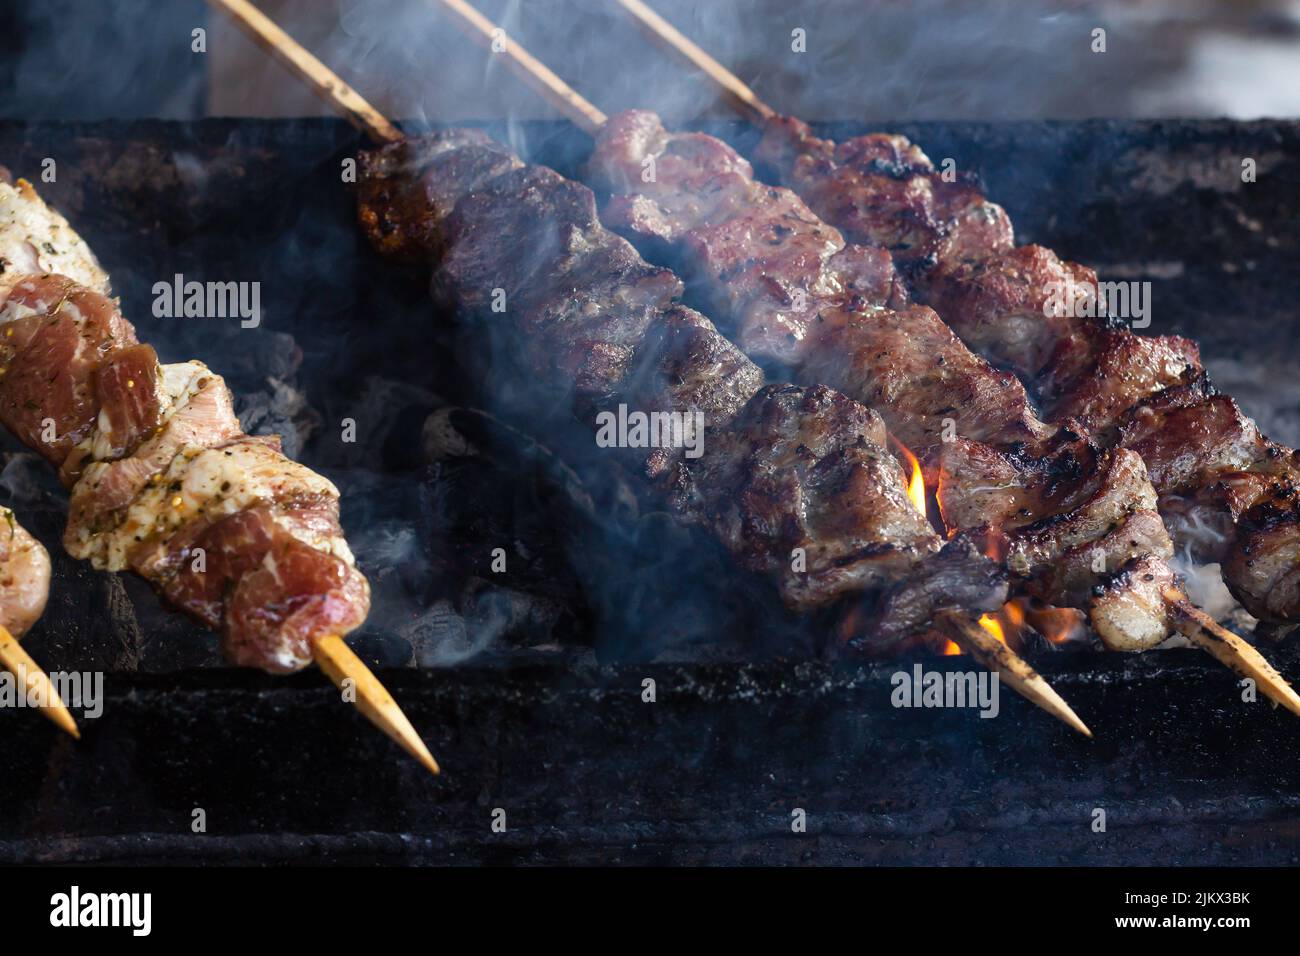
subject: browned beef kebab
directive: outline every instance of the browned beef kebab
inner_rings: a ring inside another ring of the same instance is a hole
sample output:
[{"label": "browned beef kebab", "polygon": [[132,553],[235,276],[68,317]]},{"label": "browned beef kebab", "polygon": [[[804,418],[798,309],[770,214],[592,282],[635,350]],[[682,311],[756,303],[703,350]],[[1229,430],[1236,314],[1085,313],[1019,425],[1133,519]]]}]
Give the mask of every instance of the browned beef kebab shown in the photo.
[{"label": "browned beef kebab", "polygon": [[[950,512],[966,511],[969,521],[951,532],[968,541],[967,528],[982,520],[981,537],[1034,592],[1061,600],[1079,597],[1090,588],[1089,617],[1105,642],[1118,649],[1143,650],[1163,641],[1172,626],[1237,673],[1262,682],[1270,697],[1300,715],[1300,697],[1253,647],[1219,626],[1191,603],[1166,562],[1173,549],[1155,507],[1155,496],[1140,457],[1123,449],[1097,460],[1094,448],[1070,427],[1059,433],[1064,444],[1048,459],[1034,457],[1028,442],[1016,438],[1007,452],[965,438],[954,463],[963,467],[944,487]],[[712,137],[667,137],[686,183],[667,187],[679,202],[667,209],[629,197],[626,207],[613,209],[627,225],[644,224],[651,242],[678,246],[693,274],[708,278],[714,304],[733,320],[744,340],[807,373],[812,367],[842,376],[856,389],[877,387],[870,399],[879,401],[887,391],[889,350],[904,339],[896,323],[861,314],[871,306],[876,312],[900,302],[892,269],[872,268],[870,256],[844,246],[841,238],[782,190],[755,184],[745,162]],[[633,113],[631,137],[608,132],[607,117],[526,52],[513,37],[506,50],[515,72],[600,142],[616,139],[613,181],[646,183],[653,194],[661,182],[656,154],[637,154],[635,168],[620,164],[643,138]],[[885,403],[882,413],[923,434],[924,409],[937,399],[924,363],[911,370],[923,377],[920,386],[909,385],[911,375],[891,378],[903,400]],[[961,371],[953,379],[976,393],[991,371],[957,344],[938,321],[922,313],[932,339],[943,344],[936,366],[955,358]],[[495,26],[466,3],[443,4],[465,31],[481,43],[495,37]],[[1035,425],[1034,417],[1014,408],[1010,419],[1026,427],[1038,442],[1051,432]],[[780,268],[773,276],[764,266],[774,247],[789,250]],[[702,231],[671,222],[674,213],[699,226],[708,219],[706,210],[720,214]],[[808,309],[808,299],[823,296],[825,311],[844,313],[823,322],[819,308]],[[782,288],[781,281],[790,276],[812,280],[806,287]],[[1001,436],[1008,417],[992,415],[992,436]],[[825,343],[813,348],[818,324],[827,326]],[[845,341],[854,347],[848,357],[833,354]],[[863,295],[871,289],[887,301],[872,302]],[[978,409],[967,420],[981,423],[986,417]],[[769,215],[751,215],[755,203]],[[653,116],[645,128],[663,126]]]},{"label": "browned beef kebab", "polygon": [[996,365],[1013,369],[1032,385],[1050,421],[1078,422],[1092,440],[1131,448],[1143,456],[1159,497],[1159,508],[1178,542],[1195,560],[1221,563],[1224,580],[1236,598],[1272,632],[1300,621],[1300,461],[1296,452],[1266,439],[1230,397],[1216,393],[1204,376],[1195,344],[1177,336],[1139,337],[1097,308],[1096,274],[1039,246],[1015,247],[1010,221],[1002,209],[985,199],[972,176],[946,181],[921,150],[899,135],[873,134],[837,144],[815,137],[801,120],[779,116],[734,75],[639,0],[618,0],[652,39],[716,82],[731,102],[755,120],[765,133],[755,156],[851,242],[890,250],[920,301],[930,304],[968,345]]},{"label": "browned beef kebab", "polygon": [[817,138],[798,120],[775,116],[767,125],[757,156],[851,239],[890,250],[917,296],[934,306],[966,343],[996,364],[1012,369],[1033,385],[1049,418],[1077,418],[1097,441],[1133,449],[1144,457],[1174,540],[1200,562],[1221,562],[1226,585],[1250,612],[1268,625],[1294,625],[1300,618],[1300,455],[1264,437],[1231,397],[1216,392],[1202,369],[1196,344],[1176,336],[1140,336],[1103,312],[1096,273],[1040,246],[1015,246],[1011,223],[1003,209],[987,200],[969,176],[948,183],[919,148],[898,135],[874,134],[835,144]]},{"label": "browned beef kebab", "polygon": [[1162,642],[1170,634],[1170,616],[1161,592],[1175,582],[1167,563],[1174,549],[1155,508],[1156,498],[1139,455],[1122,448],[1098,455],[1070,422],[1061,434],[1037,420],[1020,383],[971,353],[930,308],[910,304],[887,251],[846,244],[838,230],[822,221],[792,191],[756,182],[746,161],[719,139],[699,133],[669,133],[653,112],[629,111],[612,116],[599,131],[588,170],[596,186],[612,194],[603,214],[611,226],[665,255],[699,284],[715,315],[724,316],[745,351],[760,361],[790,370],[798,382],[822,381],[877,409],[889,428],[928,461],[947,529],[978,532],[1022,580],[1028,593],[1052,605],[1090,607],[1094,629],[1111,648],[1136,651]]},{"label": "browned beef kebab", "polygon": [[[1123,449],[1101,456],[1069,426],[1060,433],[1036,419],[1021,383],[971,353],[929,308],[911,305],[887,250],[849,245],[789,190],[758,184],[745,160],[718,139],[700,134],[669,134],[654,113],[630,111],[608,119],[512,41],[517,70],[598,140],[589,168],[596,184],[614,195],[604,212],[610,223],[640,241],[649,256],[666,249],[669,260],[705,286],[706,307],[724,318],[742,350],[802,382],[828,384],[875,408],[896,435],[930,462],[948,528],[954,533],[978,529],[988,551],[1004,558],[1031,594],[1054,605],[1087,606],[1093,627],[1111,648],[1139,651],[1162,642],[1179,620],[1170,597],[1182,591],[1166,561],[1174,553],[1140,457]],[[450,10],[464,29],[482,40],[493,25],[476,13]],[[1055,439],[1054,454],[1041,453]]]},{"label": "browned beef kebab", "polygon": [[[876,595],[874,624],[853,645],[869,655],[891,653],[937,636],[933,625],[954,608],[973,615],[1000,608],[1008,591],[999,567],[963,539],[945,545],[907,495],[903,470],[886,447],[887,435],[880,415],[825,386],[765,385],[763,372],[699,313],[680,304],[682,283],[671,271],[647,264],[628,243],[600,224],[591,190],[544,167],[527,165],[481,132],[449,129],[361,154],[358,218],[376,250],[395,261],[432,263],[434,296],[479,325],[475,334],[491,338],[518,380],[541,384],[533,404],[565,407],[594,427],[598,414],[621,405],[646,412],[704,416],[703,454],[688,457],[682,447],[627,449],[624,461],[643,475],[650,493],[685,521],[706,528],[743,567],[771,577],[788,607],[805,612]],[[973,623],[969,616],[957,635],[966,647]]]}]

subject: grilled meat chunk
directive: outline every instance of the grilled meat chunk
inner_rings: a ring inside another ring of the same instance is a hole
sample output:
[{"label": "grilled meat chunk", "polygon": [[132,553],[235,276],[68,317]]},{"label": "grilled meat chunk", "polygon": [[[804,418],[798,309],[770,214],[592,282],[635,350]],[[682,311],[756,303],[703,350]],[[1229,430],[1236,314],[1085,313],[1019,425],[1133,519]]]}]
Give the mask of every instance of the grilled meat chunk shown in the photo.
[{"label": "grilled meat chunk", "polygon": [[[1002,443],[1044,441],[1053,431],[1034,416],[1021,382],[972,354],[929,308],[909,304],[886,251],[846,243],[838,230],[819,219],[793,192],[756,183],[748,163],[720,140],[701,134],[668,132],[654,113],[630,111],[613,116],[601,131],[588,169],[597,186],[613,194],[604,211],[607,222],[643,245],[649,255],[665,255],[706,288],[711,311],[725,317],[739,347],[758,361],[790,369],[798,380],[823,382],[877,408],[894,434],[924,456],[947,426],[967,438]],[[641,174],[653,162],[653,178]]]},{"label": "grilled meat chunk", "polygon": [[109,291],[108,277],[86,244],[72,229],[64,217],[46,205],[29,182],[20,179],[15,183],[6,175],[0,178],[0,302],[19,278],[53,274],[63,275],[92,291],[107,295]]},{"label": "grilled meat chunk", "polygon": [[1185,386],[1168,390],[1136,406],[1119,430],[1122,444],[1145,458],[1160,494],[1160,505],[1177,543],[1197,560],[1222,563],[1227,586],[1250,612],[1265,622],[1280,624],[1300,618],[1300,580],[1296,572],[1300,547],[1300,454],[1266,439],[1231,397],[1217,393],[1204,375]]},{"label": "grilled meat chunk", "polygon": [[900,310],[825,309],[815,320],[817,348],[810,348],[796,372],[799,380],[829,382],[880,412],[898,439],[931,464],[946,431],[978,440],[1035,446],[1052,432],[1036,419],[1026,403],[1023,387],[1013,375],[993,369],[971,354],[930,308],[910,306]]},{"label": "grilled meat chunk", "polygon": [[888,592],[876,614],[872,626],[849,636],[849,647],[870,656],[881,656],[904,650],[931,628],[938,612],[945,610],[962,610],[971,614],[997,611],[1009,597],[1008,579],[1004,566],[981,553],[970,538],[959,536],[951,541],[933,558],[921,564],[895,588]]},{"label": "grilled meat chunk", "polygon": [[[274,671],[296,670],[310,662],[313,639],[354,629],[364,620],[370,596],[338,526],[338,492],[330,482],[282,456],[277,438],[251,438],[242,433],[225,383],[199,362],[161,366],[153,349],[137,342],[133,328],[107,296],[65,275],[12,275],[0,302],[0,422],[57,468],[73,495],[64,542],[70,553],[106,570],[136,570],[178,607],[214,627],[222,626],[225,650],[234,661]],[[39,614],[34,595],[48,587],[48,559],[42,576],[35,553],[19,539],[13,558],[28,574],[12,587],[17,626]],[[57,214],[48,213],[70,254],[62,262],[88,276],[93,260]],[[12,249],[35,220],[33,214],[7,229],[0,223],[0,248]],[[34,195],[20,200],[49,213]]]},{"label": "grilled meat chunk", "polygon": [[379,253],[398,261],[422,263],[437,251],[439,222],[450,214],[463,189],[488,180],[506,170],[522,166],[521,161],[480,131],[452,129],[398,142],[382,149],[361,153],[358,180],[358,217],[364,233]]},{"label": "grilled meat chunk", "polygon": [[20,525],[11,509],[0,507],[0,608],[0,623],[15,637],[21,637],[43,614],[48,598],[51,568],[50,558],[45,548]]},{"label": "grilled meat chunk", "polygon": [[[313,642],[327,634],[346,634],[363,624],[370,599],[366,579],[355,570],[349,554],[331,545],[342,540],[335,500],[320,496],[311,502],[279,501],[255,504],[199,528],[182,544],[160,554],[161,562],[149,569],[161,592],[171,601],[215,629],[223,627],[223,654],[234,664],[286,673],[311,663]],[[199,570],[193,557],[202,550],[205,565]]]},{"label": "grilled meat chunk", "polygon": [[100,410],[96,400],[94,376],[102,359],[114,350],[136,345],[134,331],[112,300],[60,275],[18,277],[0,310],[0,421],[19,439],[45,457],[56,468],[61,466],[71,449],[91,433]]},{"label": "grilled meat chunk", "polygon": [[1193,342],[1177,336],[1139,337],[1124,330],[1105,329],[1094,331],[1079,348],[1060,348],[1039,379],[1040,393],[1051,417],[1056,420],[1074,418],[1083,424],[1094,438],[1105,445],[1113,444],[1117,437],[1118,422],[1136,403],[1165,389],[1183,384],[1200,371],[1199,350]]},{"label": "grilled meat chunk", "polygon": [[760,163],[772,167],[823,219],[838,226],[852,242],[887,248],[899,263],[909,268],[982,257],[1012,248],[1014,239],[1011,223],[1004,210],[984,197],[976,178],[961,172],[948,182],[921,149],[901,135],[871,134],[837,144],[815,137],[806,123],[791,117],[774,117],[766,126],[755,156]]},{"label": "grilled meat chunk", "polygon": [[1165,589],[1177,585],[1177,579],[1166,562],[1152,555],[1135,559],[1124,566],[1119,573],[1096,589],[1089,619],[1105,644],[1112,650],[1134,652],[1150,649],[1165,640],[1169,633],[1170,623],[1163,593]]},{"label": "grilled meat chunk", "polygon": [[1108,315],[1096,274],[1037,245],[1013,248],[1011,226],[1003,211],[983,198],[973,180],[944,183],[921,151],[901,137],[875,134],[836,144],[814,137],[805,123],[777,117],[768,124],[756,156],[813,208],[853,240],[893,251],[917,298],[935,307],[963,341],[993,363],[1016,370],[1036,391],[1050,420],[1074,419],[1102,445],[1120,443],[1145,457],[1163,515],[1180,543],[1200,560],[1221,561],[1226,584],[1251,613],[1272,624],[1300,621],[1300,538],[1295,475],[1297,453],[1265,439],[1229,397],[1214,395],[1203,375],[1196,344],[1175,336],[1139,337]]},{"label": "grilled meat chunk", "polygon": [[[417,200],[378,212],[369,208],[378,192],[363,183],[358,197],[363,225],[392,216],[386,229],[368,232],[377,249],[400,260],[407,254],[402,243],[385,242],[385,236],[423,234],[435,268],[431,290],[479,328],[493,355],[515,371],[509,383],[531,382],[531,401],[567,405],[578,418],[595,425],[595,415],[621,404],[637,410],[704,418],[703,444],[697,457],[673,446],[629,451],[653,493],[684,521],[704,526],[743,566],[771,577],[788,605],[805,611],[906,579],[911,572],[929,574],[931,601],[959,607],[970,588],[943,597],[944,573],[923,571],[944,557],[949,581],[961,580],[952,569],[961,555],[944,556],[939,538],[906,496],[901,468],[884,447],[887,435],[880,417],[832,388],[763,384],[763,372],[704,317],[678,303],[683,284],[669,271],[647,264],[628,243],[601,225],[591,191],[544,168],[503,163],[495,177],[481,177],[500,148],[468,140],[449,153],[438,153],[437,191],[394,189]],[[360,164],[363,170],[391,170],[398,146],[375,150]],[[862,278],[871,296],[887,295],[894,278]],[[834,272],[837,253],[831,240],[824,273],[835,281],[858,281]],[[888,640],[920,626],[901,611]],[[456,141],[455,132],[436,136],[438,144]],[[977,555],[983,580],[988,581],[988,563]],[[406,167],[403,173],[423,181],[424,172]],[[416,144],[405,155],[436,150]],[[900,600],[900,607],[920,607],[917,599]]]},{"label": "grilled meat chunk", "polygon": [[[777,359],[791,365],[799,382],[828,382],[878,410],[895,434],[928,458],[930,476],[941,481],[956,467],[958,487],[940,488],[950,531],[982,527],[1009,540],[1009,568],[1039,597],[1057,604],[1087,604],[1091,588],[1149,547],[1158,558],[1171,556],[1169,540],[1155,510],[1155,494],[1135,454],[1120,454],[1100,465],[1067,434],[1047,461],[1026,467],[1024,462],[1044,453],[1053,431],[1033,417],[1020,380],[973,355],[932,309],[905,305],[890,289],[894,301],[869,300],[842,263],[868,259],[788,191],[756,184],[745,161],[721,141],[699,134],[669,134],[654,114],[634,111],[614,116],[600,132],[590,166],[596,182],[614,194],[606,210],[651,250],[667,242],[687,269],[707,283],[714,308],[736,325],[740,347],[761,359]],[[1104,389],[1068,391],[1077,406],[1062,409],[1078,416],[1069,429],[1088,427],[1117,401],[1126,410],[1129,392],[1146,384],[1132,374]],[[973,194],[967,186],[954,191],[936,175],[922,202],[927,215],[947,215]],[[1061,382],[1071,382],[1077,370],[1063,354],[1052,365]],[[972,218],[940,243],[969,243]],[[907,158],[919,184],[931,182],[917,170],[929,162],[915,155]],[[962,462],[949,450],[955,443],[970,460]],[[1091,557],[1098,552],[1111,559],[1103,568]],[[1129,509],[1143,510],[1141,520],[1128,521]],[[874,274],[888,272],[875,257]],[[1075,466],[1073,482],[1059,479]],[[1132,350],[1133,336],[1118,344]],[[1151,629],[1166,623],[1162,613]]]},{"label": "grilled meat chunk", "polygon": [[1300,549],[1300,497],[1292,486],[1286,493],[1251,509],[1238,525],[1237,547],[1226,556],[1223,566],[1225,580],[1231,592],[1252,614],[1269,624],[1293,623],[1300,618],[1300,563],[1295,558]]},{"label": "grilled meat chunk", "polygon": [[[1127,602],[1123,618],[1110,617],[1117,602],[1125,602],[1112,579],[1135,559],[1162,564],[1174,555],[1172,542],[1156,509],[1158,501],[1140,456],[1125,449],[1115,449],[1096,459],[1087,443],[1077,443],[1049,459],[1023,459],[977,443],[959,442],[945,447],[940,466],[941,477],[937,496],[946,526],[964,530],[983,541],[986,552],[1000,555],[1026,592],[1052,605],[1087,608],[1090,620],[1107,645],[1149,644],[1153,635],[1168,636],[1170,623],[1162,603]],[[1121,619],[1137,625],[1137,615],[1144,607],[1150,614],[1129,638],[1117,637],[1114,628]],[[1123,578],[1137,587],[1141,579]],[[1097,599],[1104,586],[1107,600]]]},{"label": "grilled meat chunk", "polygon": [[904,577],[919,559],[939,549],[939,538],[907,498],[903,473],[896,459],[884,449],[885,428],[876,414],[828,388],[771,385],[760,391],[723,432],[712,435],[708,453],[695,462],[679,462],[670,494],[679,511],[707,524],[744,566],[774,575],[789,607],[805,611],[825,603],[824,596],[881,588]]},{"label": "grilled meat chunk", "polygon": [[[1124,449],[1115,449],[1090,476],[1059,503],[1059,511],[1012,530],[1007,557],[1008,567],[1023,574],[1032,574],[1036,569],[1049,568],[1072,550],[1083,545],[1095,546],[1126,516],[1135,512],[1156,513],[1156,495],[1139,455]],[[1172,557],[1172,544],[1161,526],[1160,557]]]}]

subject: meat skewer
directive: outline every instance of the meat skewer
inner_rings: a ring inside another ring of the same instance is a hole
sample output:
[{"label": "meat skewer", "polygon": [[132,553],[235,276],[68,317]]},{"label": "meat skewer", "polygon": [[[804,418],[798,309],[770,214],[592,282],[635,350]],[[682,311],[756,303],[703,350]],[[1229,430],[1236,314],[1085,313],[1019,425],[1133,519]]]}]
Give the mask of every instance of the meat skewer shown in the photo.
[{"label": "meat skewer", "polygon": [[[360,218],[381,252],[395,258],[438,263],[434,286],[466,314],[481,317],[494,290],[503,286],[517,330],[509,337],[513,363],[557,393],[568,394],[582,418],[601,402],[704,412],[724,429],[713,451],[692,465],[677,451],[654,449],[634,464],[681,516],[709,528],[742,565],[772,575],[786,603],[800,611],[825,606],[912,575],[889,594],[874,642],[885,651],[917,639],[942,608],[994,609],[1005,600],[1005,584],[995,566],[962,542],[941,550],[941,541],[907,498],[899,464],[884,448],[885,431],[877,415],[829,389],[762,385],[762,373],[699,314],[676,303],[682,285],[670,272],[649,266],[623,241],[599,225],[591,191],[544,168],[529,167],[479,133],[452,130],[382,148],[362,157]],[[967,620],[950,635],[1022,694],[1084,734],[1090,731],[1044,681],[1005,646]],[[213,0],[261,43],[293,43],[241,0]],[[323,91],[342,84],[304,51],[279,57],[297,72],[312,71],[312,86]],[[387,137],[352,110],[340,110],[382,142]],[[792,570],[790,557],[806,551],[807,569]],[[535,257],[519,257],[521,247],[539,250]]]},{"label": "meat skewer", "polygon": [[[880,316],[897,298],[889,254],[843,245],[834,229],[819,221],[791,192],[754,184],[745,162],[717,139],[701,135],[667,137],[654,114],[624,114],[609,122],[591,105],[569,116],[598,139],[592,163],[602,184],[617,194],[610,206],[615,222],[657,244],[673,244],[713,286],[712,305],[738,320],[741,349],[804,368],[800,379],[825,381],[879,407],[890,426],[933,441],[935,399],[958,404],[985,389],[986,402],[967,421],[1009,448],[1000,463],[1024,457],[1027,443],[1044,441],[1052,431],[1034,418],[1024,394],[967,351],[929,309],[912,310],[902,319]],[[1300,715],[1300,697],[1253,647],[1219,626],[1188,601],[1166,560],[1173,554],[1140,456],[1121,448],[1099,464],[1092,479],[1065,495],[1065,507],[1029,509],[1030,522],[1003,523],[993,529],[1011,563],[1048,602],[1076,604],[1092,592],[1091,620],[1105,642],[1118,650],[1142,650],[1162,642],[1173,627],[1242,675],[1263,682],[1273,698]],[[563,104],[579,96],[548,71],[533,83],[552,91],[548,99]],[[978,507],[987,504],[986,473],[968,469],[966,496]],[[463,17],[460,4],[443,3],[481,40],[492,35],[491,21]],[[965,461],[977,460],[993,451],[967,439],[960,444]],[[1003,505],[1026,511],[1023,496],[1002,495]],[[919,368],[935,361],[946,370],[938,377]],[[1078,468],[1078,456],[1068,447],[1064,468]],[[804,304],[792,305],[792,289],[807,292]],[[1095,558],[1099,550],[1106,559],[1100,572]]]},{"label": "meat skewer", "polygon": [[108,278],[81,237],[22,180],[10,184],[6,175],[0,189],[0,423],[57,469],[71,495],[64,547],[101,570],[139,572],[165,600],[222,634],[224,654],[234,663],[278,673],[292,672],[316,660],[368,717],[434,773],[438,767],[407,719],[362,662],[344,644],[341,637],[364,622],[369,606],[369,585],[357,569],[339,525],[338,491],[330,482],[280,453],[279,438],[244,435],[223,380],[198,361],[162,365],[152,347],[141,342],[108,293]]},{"label": "meat skewer", "polygon": [[[930,309],[905,302],[887,253],[844,244],[837,230],[818,219],[792,192],[756,183],[746,162],[720,140],[701,134],[669,134],[653,113],[628,110],[602,125],[588,169],[594,184],[611,195],[604,218],[654,255],[661,248],[704,286],[713,313],[725,316],[745,351],[761,361],[790,369],[797,380],[824,382],[879,410],[892,432],[917,450],[943,484],[939,501],[948,531],[980,530],[1026,581],[1035,596],[1052,605],[1081,606],[1090,601],[1093,626],[1108,646],[1124,649],[1155,645],[1170,635],[1164,601],[1153,593],[1174,576],[1164,563],[1173,547],[1155,510],[1155,498],[1139,456],[1125,450],[1096,461],[1074,441],[1050,465],[1046,493],[1030,497],[1028,469],[1016,474],[1017,494],[987,490],[1012,484],[985,465],[1034,461],[1054,430],[1037,420],[1018,381],[972,355]],[[1141,561],[1143,575],[1122,575],[1125,566]],[[945,421],[955,433],[950,442],[941,437]],[[1126,610],[1118,622],[1113,614],[1117,602]]]},{"label": "meat skewer", "polygon": [[30,696],[40,702],[42,712],[58,727],[77,739],[81,736],[76,724],[47,674],[35,664],[19,643],[19,639],[38,621],[45,609],[48,598],[51,566],[49,556],[43,545],[20,525],[11,509],[0,507],[0,637],[0,664],[17,678],[19,687],[31,692]]},{"label": "meat skewer", "polygon": [[966,178],[947,183],[921,151],[901,136],[874,133],[836,145],[816,138],[802,121],[777,115],[742,82],[638,0],[619,0],[651,37],[716,81],[731,101],[765,131],[757,156],[852,241],[889,248],[919,295],[933,306],[969,345],[992,362],[1013,369],[1036,388],[1051,418],[1074,418],[1100,442],[1130,448],[1144,457],[1173,537],[1196,561],[1219,563],[1227,588],[1262,624],[1262,633],[1282,632],[1300,622],[1300,453],[1266,439],[1230,396],[1217,393],[1205,376],[1195,344],[1176,336],[1139,336],[1104,315],[1095,272],[1039,246],[1015,247],[1010,219]]}]

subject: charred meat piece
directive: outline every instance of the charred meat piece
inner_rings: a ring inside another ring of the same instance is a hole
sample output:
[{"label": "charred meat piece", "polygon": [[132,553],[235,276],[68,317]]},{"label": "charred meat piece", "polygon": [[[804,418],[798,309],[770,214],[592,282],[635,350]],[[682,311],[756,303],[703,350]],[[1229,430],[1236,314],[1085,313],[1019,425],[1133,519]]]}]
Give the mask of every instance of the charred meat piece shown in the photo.
[{"label": "charred meat piece", "polygon": [[[985,552],[1001,557],[1025,592],[1055,606],[1087,608],[1093,627],[1110,647],[1150,646],[1152,635],[1168,636],[1170,623],[1162,603],[1135,602],[1123,618],[1137,628],[1127,639],[1115,633],[1115,618],[1105,617],[1122,597],[1114,578],[1135,559],[1162,566],[1173,554],[1172,542],[1157,511],[1157,497],[1138,454],[1118,448],[1096,459],[1085,442],[1047,459],[1021,459],[977,443],[958,442],[944,448],[937,497],[946,526],[963,529],[984,543]],[[1099,588],[1107,588],[1105,606],[1098,600]],[[1139,623],[1137,616],[1144,607],[1149,615]]]},{"label": "charred meat piece", "polygon": [[909,306],[899,310],[826,309],[815,319],[816,348],[810,348],[797,370],[799,380],[829,382],[880,412],[897,438],[930,463],[946,431],[980,440],[1037,447],[1053,433],[1036,419],[1026,403],[1023,387],[1012,374],[994,370],[971,354],[930,308]]},{"label": "charred meat piece", "polygon": [[453,129],[397,142],[377,150],[362,153],[358,179],[358,214],[363,231],[377,251],[397,261],[422,262],[437,250],[438,223],[450,213],[465,186],[487,181],[505,170],[523,165],[519,160],[480,131]]},{"label": "charred meat piece", "polygon": [[1235,597],[1253,614],[1268,624],[1294,623],[1300,616],[1300,564],[1295,557],[1300,551],[1300,498],[1292,485],[1284,492],[1251,509],[1239,523],[1237,545],[1226,557],[1223,564],[1225,581]]},{"label": "charred meat piece", "polygon": [[1138,402],[1169,388],[1184,384],[1201,371],[1199,350],[1194,343],[1177,336],[1138,337],[1124,330],[1104,329],[1087,336],[1087,347],[1059,349],[1039,380],[1040,393],[1051,417],[1056,420],[1072,418],[1082,423],[1094,438],[1106,446],[1115,443],[1119,421]]},{"label": "charred meat piece", "polygon": [[939,611],[963,610],[969,613],[984,613],[996,611],[1006,603],[1009,593],[1007,574],[1003,565],[982,554],[971,539],[959,535],[932,559],[918,566],[900,585],[888,592],[877,612],[872,626],[851,636],[848,642],[851,648],[870,656],[881,656],[904,650],[924,634]]},{"label": "charred meat piece", "polygon": [[826,597],[880,588],[902,578],[919,559],[939,549],[939,538],[907,498],[903,473],[895,457],[884,449],[884,427],[876,414],[830,389],[772,385],[760,391],[722,433],[714,433],[708,453],[695,462],[682,460],[672,483],[672,498],[679,511],[707,524],[744,566],[774,575],[788,606],[804,611],[827,603]]},{"label": "charred meat piece", "polygon": [[901,135],[871,134],[837,144],[815,137],[806,123],[790,117],[774,117],[766,126],[755,156],[760,163],[773,168],[822,218],[840,228],[852,242],[886,248],[904,268],[928,268],[937,263],[984,257],[1011,248],[1015,240],[1007,213],[984,197],[977,180],[964,172],[945,178],[920,148]]}]

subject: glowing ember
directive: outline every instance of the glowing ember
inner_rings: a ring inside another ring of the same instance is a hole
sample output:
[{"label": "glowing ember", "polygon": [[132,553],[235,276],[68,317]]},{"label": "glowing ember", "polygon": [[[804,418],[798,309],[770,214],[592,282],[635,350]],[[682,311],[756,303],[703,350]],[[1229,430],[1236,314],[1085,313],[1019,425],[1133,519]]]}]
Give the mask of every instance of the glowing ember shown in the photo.
[{"label": "glowing ember", "polygon": [[1019,600],[1014,600],[1004,605],[1000,612],[1011,626],[1017,631],[1024,625],[1026,617],[1024,609]]},{"label": "glowing ember", "polygon": [[1008,547],[1008,541],[1006,535],[994,529],[990,529],[983,538],[983,552],[985,556],[994,561],[1000,562],[1004,560]]},{"label": "glowing ember", "polygon": [[1086,616],[1077,609],[1041,607],[1032,610],[1030,624],[1053,645],[1061,646],[1072,641],[1085,640],[1087,636]]}]

